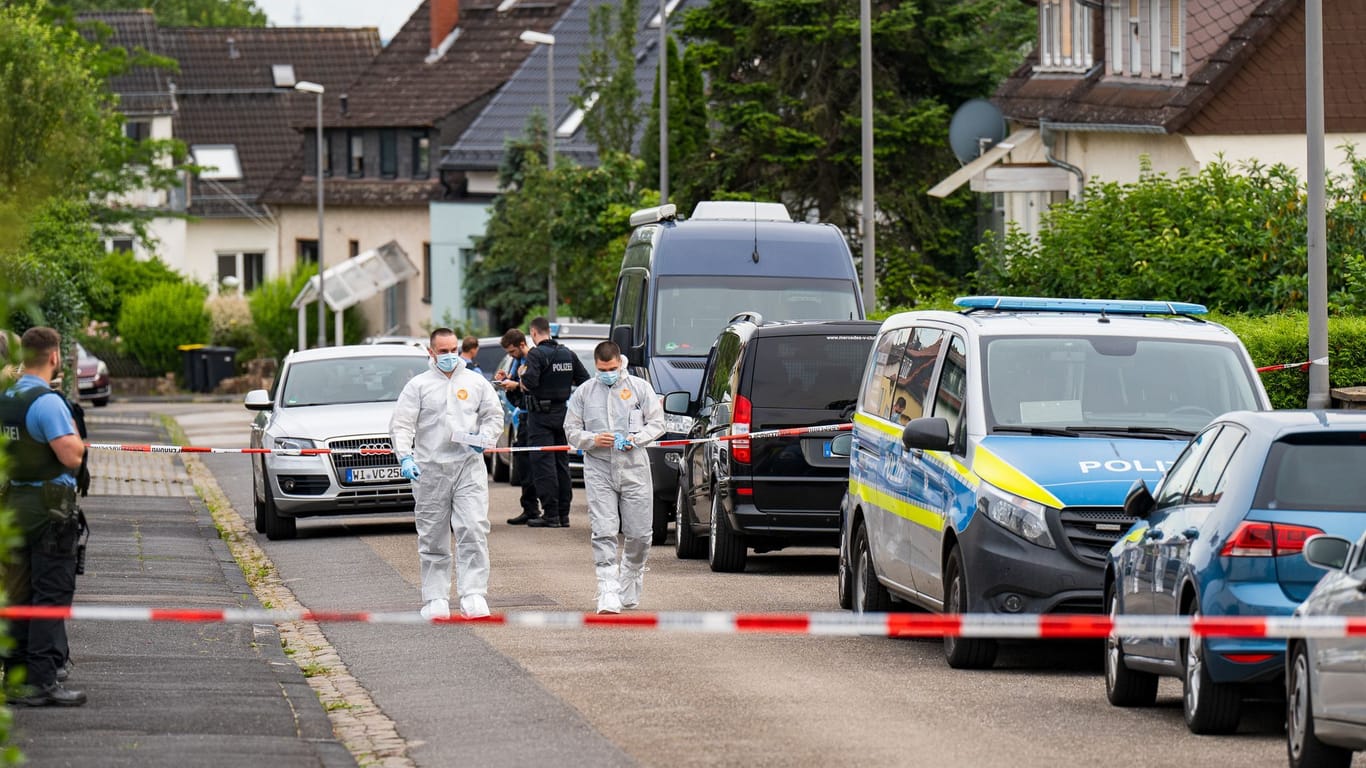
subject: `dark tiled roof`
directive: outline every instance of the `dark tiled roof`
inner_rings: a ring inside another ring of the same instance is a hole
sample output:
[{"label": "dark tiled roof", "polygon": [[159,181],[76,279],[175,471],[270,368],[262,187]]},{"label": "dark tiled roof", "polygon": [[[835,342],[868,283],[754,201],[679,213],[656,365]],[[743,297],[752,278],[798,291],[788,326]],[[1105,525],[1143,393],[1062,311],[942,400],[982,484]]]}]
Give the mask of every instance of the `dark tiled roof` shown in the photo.
[{"label": "dark tiled roof", "polygon": [[234,195],[259,213],[257,199],[281,167],[300,154],[303,135],[292,126],[315,118],[316,96],[274,87],[271,67],[276,64],[292,64],[296,80],[319,82],[330,95],[344,91],[381,49],[375,28],[170,28],[161,30],[162,53],[179,60],[181,71],[176,79],[179,108],[174,125],[174,135],[187,144],[232,144],[237,147],[243,179],[215,184],[196,179],[191,199],[191,213],[204,216],[243,216],[228,194]]},{"label": "dark tiled roof", "polygon": [[[507,140],[524,135],[529,116],[534,112],[544,113],[547,107],[547,67],[549,54],[544,46],[536,46],[535,50],[442,159],[441,168],[452,170],[490,170],[499,168]],[[575,110],[569,98],[579,93],[579,59],[594,43],[589,30],[589,12],[601,0],[576,0],[551,31],[555,37],[555,87],[554,124],[559,125]],[[657,71],[659,29],[647,26],[658,12],[658,3],[647,1],[640,4],[636,49],[637,55],[636,79],[639,92],[647,107],[652,96]],[[597,165],[597,147],[589,141],[582,123],[571,137],[557,136],[557,154],[584,165]],[[682,0],[669,17],[675,23],[683,11],[703,4],[706,0]],[[638,134],[635,141],[638,148],[640,138]]]},{"label": "dark tiled roof", "polygon": [[[415,206],[425,207],[431,200],[441,197],[441,185],[438,179],[419,180],[405,179],[356,179],[334,176],[326,179],[324,190],[326,206],[394,207]],[[275,177],[260,196],[262,202],[274,205],[295,205],[312,206],[316,204],[316,189],[313,175],[304,176],[303,152],[299,150],[292,153]]]},{"label": "dark tiled roof", "polygon": [[[1037,53],[1001,85],[993,99],[1008,117],[1023,123],[1051,122],[1069,124],[1144,126],[1169,133],[1184,130],[1249,63],[1274,57],[1257,55],[1260,49],[1293,14],[1303,18],[1302,4],[1289,0],[1189,0],[1187,4],[1187,56],[1189,76],[1183,81],[1156,82],[1104,77],[1103,66],[1098,66],[1086,77],[1033,72]],[[1303,35],[1299,44],[1300,88],[1299,104],[1303,105]],[[1243,102],[1244,117],[1256,117],[1248,102]],[[1229,132],[1229,126],[1220,126],[1217,132]],[[1339,11],[1349,16],[1360,11]]]},{"label": "dark tiled roof", "polygon": [[[127,116],[169,115],[175,110],[175,102],[169,81],[176,76],[172,71],[153,67],[135,67],[128,72],[110,79],[111,90],[119,95],[119,110]],[[91,39],[103,32],[89,22],[96,22],[109,28],[109,42],[134,53],[140,49],[153,53],[160,52],[155,18],[150,10],[135,11],[86,13],[78,15],[82,34]]]},{"label": "dark tiled roof", "polygon": [[569,0],[520,0],[507,11],[497,12],[497,2],[461,3],[459,14],[459,35],[443,57],[428,64],[426,60],[431,50],[430,0],[423,1],[398,33],[348,91],[348,112],[344,116],[334,109],[325,118],[326,125],[338,127],[434,127],[453,112],[499,88],[532,52],[532,47],[521,43],[517,37],[524,30],[547,31],[569,5]]}]

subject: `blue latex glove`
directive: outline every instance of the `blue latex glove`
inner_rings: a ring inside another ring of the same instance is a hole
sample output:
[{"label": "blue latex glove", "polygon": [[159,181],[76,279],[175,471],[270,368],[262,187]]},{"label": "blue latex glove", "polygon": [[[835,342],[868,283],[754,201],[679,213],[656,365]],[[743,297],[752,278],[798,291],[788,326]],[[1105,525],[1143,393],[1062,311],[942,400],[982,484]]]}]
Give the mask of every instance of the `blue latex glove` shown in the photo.
[{"label": "blue latex glove", "polygon": [[520,408],[514,408],[512,412],[512,420],[511,422],[514,430],[518,428],[521,416],[525,411]]},{"label": "blue latex glove", "polygon": [[401,472],[402,476],[411,481],[417,481],[421,474],[420,469],[411,455],[403,458],[401,465]]},{"label": "blue latex glove", "polygon": [[[485,451],[484,447],[480,446],[473,445],[469,445],[470,449],[477,454],[481,454]],[[469,434],[475,434],[474,432]]]},{"label": "blue latex glove", "polygon": [[619,433],[616,433],[614,441],[614,448],[619,451],[626,451],[634,447],[630,440],[625,436]]}]

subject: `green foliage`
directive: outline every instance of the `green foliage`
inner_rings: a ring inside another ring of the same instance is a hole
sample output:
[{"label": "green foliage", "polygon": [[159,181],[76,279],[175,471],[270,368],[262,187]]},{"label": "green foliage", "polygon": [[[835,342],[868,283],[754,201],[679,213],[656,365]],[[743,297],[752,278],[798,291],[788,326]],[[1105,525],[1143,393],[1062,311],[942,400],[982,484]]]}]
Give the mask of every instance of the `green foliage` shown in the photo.
[{"label": "green foliage", "polygon": [[254,324],[249,303],[246,298],[235,293],[215,295],[205,303],[210,317],[210,343],[216,346],[233,347],[237,352],[235,358],[238,370],[245,370],[247,362],[260,356],[264,343]]},{"label": "green foliage", "polygon": [[181,370],[182,354],[176,347],[186,344],[207,343],[210,339],[210,318],[205,306],[206,290],[199,285],[166,282],[158,284],[125,300],[118,323],[125,347],[145,368],[157,374]]},{"label": "green foliage", "polygon": [[[316,264],[303,264],[289,275],[263,282],[247,295],[247,300],[256,332],[256,355],[280,360],[289,352],[298,348],[298,312],[290,305],[317,271]],[[359,307],[352,307],[343,312],[343,329],[344,343],[351,344],[359,343],[368,333],[366,319]],[[317,337],[317,304],[310,304],[306,311],[306,344],[313,345]],[[334,313],[328,308],[326,315],[328,337],[333,343]]]},{"label": "green foliage", "polygon": [[112,323],[117,321],[125,297],[134,295],[160,283],[174,283],[187,282],[185,277],[169,267],[157,257],[141,261],[130,251],[120,251],[104,255],[95,263],[95,275],[98,282],[107,287],[106,291],[92,297],[89,309],[89,320]]},{"label": "green foliage", "polygon": [[266,14],[251,0],[158,0],[150,3],[146,0],[54,0],[54,5],[67,8],[75,12],[94,11],[135,10],[152,7],[159,25],[166,26],[221,27],[265,27],[268,20]]},{"label": "green foliage", "polygon": [[[1241,339],[1257,367],[1308,361],[1308,316],[1302,312],[1289,312],[1259,317],[1241,315],[1217,316],[1213,319],[1229,328]],[[1329,383],[1332,388],[1366,385],[1366,317],[1329,317]],[[1309,373],[1298,369],[1265,372],[1260,377],[1275,408],[1304,408],[1308,400]]]},{"label": "green foliage", "polygon": [[[1045,214],[1037,241],[1015,229],[1002,238],[989,238],[977,249],[982,266],[976,278],[981,292],[1107,298],[1194,300],[1230,313],[1266,314],[1307,308],[1306,194],[1290,168],[1247,164],[1234,169],[1222,161],[1207,165],[1197,174],[1183,173],[1175,177],[1152,173],[1146,161],[1139,181],[1129,184],[1108,183],[1092,185],[1083,201],[1058,204]],[[1327,184],[1329,308],[1334,313],[1362,313],[1366,308],[1366,165],[1349,147],[1350,174],[1330,177]]]},{"label": "green foliage", "polygon": [[[706,198],[710,191],[699,188],[697,181],[699,177],[689,166],[706,161],[703,151],[708,145],[707,105],[702,74],[698,57],[690,48],[680,57],[675,39],[671,35],[668,40],[670,192],[670,200],[676,203],[681,211],[691,211],[697,201]],[[658,185],[660,166],[659,142],[660,120],[659,76],[656,72],[651,106],[639,153],[644,165],[640,183],[645,186]]]},{"label": "green foliage", "polygon": [[86,205],[57,198],[49,198],[42,207],[34,210],[23,240],[15,250],[0,252],[0,279],[9,285],[24,286],[32,292],[35,303],[28,305],[16,305],[7,319],[8,328],[19,333],[35,325],[48,325],[58,330],[67,346],[86,317],[88,296],[108,296],[108,287],[99,281],[93,267],[104,251],[96,231],[89,226],[85,217]]},{"label": "green foliage", "polygon": [[[589,14],[589,31],[594,44],[581,56],[580,63],[579,94],[570,96],[570,100],[586,113],[584,124],[586,134],[601,154],[609,152],[629,153],[642,116],[636,79],[636,30],[638,23],[639,0],[621,0],[620,4],[604,3],[593,7]],[[594,93],[597,99],[590,105]]]},{"label": "green foliage", "polygon": [[[693,158],[680,159],[679,174],[706,196],[736,193],[785,202],[798,216],[812,215],[841,227],[857,248],[861,173],[859,33],[858,5],[844,0],[715,0],[684,15],[683,30],[711,86],[709,110],[715,124],[709,143]],[[878,178],[878,241],[888,258],[916,262],[956,276],[964,265],[975,223],[969,196],[947,203],[926,196],[926,189],[958,167],[946,143],[951,111],[969,98],[986,96],[1021,59],[1020,48],[1035,36],[1037,10],[1015,0],[919,0],[902,4],[875,5],[872,26],[875,155]]]}]

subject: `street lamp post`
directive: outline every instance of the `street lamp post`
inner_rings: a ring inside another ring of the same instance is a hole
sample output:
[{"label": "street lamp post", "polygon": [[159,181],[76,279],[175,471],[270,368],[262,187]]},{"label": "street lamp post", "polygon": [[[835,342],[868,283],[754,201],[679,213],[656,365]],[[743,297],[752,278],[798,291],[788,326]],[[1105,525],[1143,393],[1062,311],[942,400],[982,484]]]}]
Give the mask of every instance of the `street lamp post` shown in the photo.
[{"label": "street lamp post", "polygon": [[[519,38],[522,42],[533,45],[544,45],[547,49],[547,81],[548,99],[546,119],[547,125],[547,168],[553,175],[556,151],[555,100],[554,35],[527,30],[521,33]],[[547,226],[548,246],[550,253],[548,284],[548,319],[552,322],[557,321],[557,311],[556,260],[551,226]],[[553,208],[550,213],[550,219],[553,224]]]},{"label": "street lamp post", "polygon": [[324,234],[324,139],[322,109],[325,90],[323,85],[307,81],[300,81],[293,86],[296,91],[316,94],[316,165],[315,172],[317,195],[317,223],[318,227],[317,242],[318,278],[318,329],[317,344],[319,348],[326,346],[326,337],[323,248]]},{"label": "street lamp post", "polygon": [[659,143],[660,165],[659,175],[660,205],[667,204],[669,196],[669,144],[668,140],[669,130],[668,93],[667,26],[666,0],[660,0],[659,81],[659,114],[660,128]]}]

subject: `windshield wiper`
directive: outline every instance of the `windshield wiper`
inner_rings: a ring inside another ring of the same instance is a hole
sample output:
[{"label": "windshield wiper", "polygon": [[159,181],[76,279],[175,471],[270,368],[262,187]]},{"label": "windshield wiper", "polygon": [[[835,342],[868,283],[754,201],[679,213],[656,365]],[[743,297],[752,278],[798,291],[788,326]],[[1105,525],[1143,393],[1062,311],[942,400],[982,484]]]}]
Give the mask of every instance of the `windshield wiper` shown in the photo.
[{"label": "windshield wiper", "polygon": [[993,432],[1012,432],[1043,436],[1080,437],[1071,427],[1054,427],[1023,425],[997,425],[993,428]]},{"label": "windshield wiper", "polygon": [[1151,426],[1088,426],[1086,427],[1068,427],[1071,429],[1090,432],[1109,433],[1115,433],[1140,437],[1155,437],[1165,439],[1176,439],[1187,440],[1195,435],[1195,431],[1171,427]]}]

